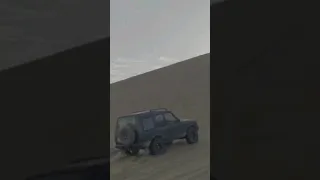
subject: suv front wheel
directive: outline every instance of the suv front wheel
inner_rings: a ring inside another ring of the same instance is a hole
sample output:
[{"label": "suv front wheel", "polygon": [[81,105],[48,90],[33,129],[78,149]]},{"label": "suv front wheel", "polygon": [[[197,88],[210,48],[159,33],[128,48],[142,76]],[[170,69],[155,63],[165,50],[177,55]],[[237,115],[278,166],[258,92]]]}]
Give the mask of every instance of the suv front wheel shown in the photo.
[{"label": "suv front wheel", "polygon": [[188,144],[193,144],[198,142],[198,132],[196,128],[194,127],[190,127],[187,129],[186,136],[186,140]]}]

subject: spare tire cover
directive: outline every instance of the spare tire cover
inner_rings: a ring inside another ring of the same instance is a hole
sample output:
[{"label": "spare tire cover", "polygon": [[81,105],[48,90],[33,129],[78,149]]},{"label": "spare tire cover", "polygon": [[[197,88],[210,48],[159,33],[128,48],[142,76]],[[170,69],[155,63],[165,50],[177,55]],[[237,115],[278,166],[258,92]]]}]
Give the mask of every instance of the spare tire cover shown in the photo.
[{"label": "spare tire cover", "polygon": [[129,126],[126,126],[124,127],[120,129],[119,128],[118,135],[118,140],[121,144],[126,145],[130,145],[134,143],[135,141],[136,135],[133,128]]}]

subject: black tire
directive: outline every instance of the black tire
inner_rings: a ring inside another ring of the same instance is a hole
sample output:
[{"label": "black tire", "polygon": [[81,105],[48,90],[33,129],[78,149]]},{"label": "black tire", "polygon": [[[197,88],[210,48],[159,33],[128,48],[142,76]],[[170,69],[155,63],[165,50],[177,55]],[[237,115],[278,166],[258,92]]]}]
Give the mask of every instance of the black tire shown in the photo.
[{"label": "black tire", "polygon": [[173,143],[173,141],[168,141],[170,142],[166,142],[167,147],[168,146],[171,146]]},{"label": "black tire", "polygon": [[198,142],[198,132],[196,128],[194,127],[189,127],[187,130],[186,134],[186,138],[185,138],[187,143],[189,144],[193,144]]},{"label": "black tire", "polygon": [[166,146],[162,139],[160,138],[156,138],[154,139],[153,139],[149,146],[149,149],[150,155],[157,155],[164,154],[166,151]]},{"label": "black tire", "polygon": [[129,146],[133,144],[136,140],[136,134],[134,130],[131,126],[127,126],[123,127],[123,128],[119,130],[118,136],[119,140],[120,143],[126,146]]},{"label": "black tire", "polygon": [[133,156],[139,155],[138,154],[140,150],[139,148],[130,148],[128,149],[127,149],[124,151],[126,155]]}]

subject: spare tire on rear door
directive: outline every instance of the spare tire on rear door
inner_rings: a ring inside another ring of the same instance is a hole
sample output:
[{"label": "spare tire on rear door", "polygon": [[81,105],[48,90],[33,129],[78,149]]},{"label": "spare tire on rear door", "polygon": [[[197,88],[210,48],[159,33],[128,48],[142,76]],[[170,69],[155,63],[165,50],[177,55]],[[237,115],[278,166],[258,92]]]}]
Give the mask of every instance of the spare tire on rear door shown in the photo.
[{"label": "spare tire on rear door", "polygon": [[118,142],[126,146],[130,146],[131,145],[135,142],[136,138],[136,134],[134,128],[129,125],[125,126],[120,129],[119,129],[118,133],[117,137],[118,135]]}]

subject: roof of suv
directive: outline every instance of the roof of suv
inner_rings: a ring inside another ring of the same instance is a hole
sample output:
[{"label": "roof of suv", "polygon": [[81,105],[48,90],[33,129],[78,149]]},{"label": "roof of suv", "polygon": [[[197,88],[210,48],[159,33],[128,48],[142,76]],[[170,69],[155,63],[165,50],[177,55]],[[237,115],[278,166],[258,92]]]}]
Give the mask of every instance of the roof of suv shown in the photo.
[{"label": "roof of suv", "polygon": [[159,112],[169,112],[169,110],[165,108],[159,108],[155,109],[152,109],[140,111],[134,112],[129,115],[138,115],[150,113]]}]

